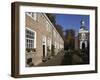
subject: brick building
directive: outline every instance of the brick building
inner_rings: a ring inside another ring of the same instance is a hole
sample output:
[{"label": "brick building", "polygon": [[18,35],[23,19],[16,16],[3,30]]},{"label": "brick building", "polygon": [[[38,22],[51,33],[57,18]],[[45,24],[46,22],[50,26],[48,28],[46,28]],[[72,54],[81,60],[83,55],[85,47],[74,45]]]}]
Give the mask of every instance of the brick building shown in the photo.
[{"label": "brick building", "polygon": [[52,56],[57,55],[57,53],[61,51],[64,47],[64,42],[62,38],[47,16],[46,15],[45,13],[40,13],[30,12],[26,12],[25,15],[25,37],[26,35],[25,39],[26,43],[25,41],[26,47],[26,53],[25,51],[26,57],[25,56],[26,60],[26,66],[28,66],[37,65],[43,61],[44,61],[51,57]]}]

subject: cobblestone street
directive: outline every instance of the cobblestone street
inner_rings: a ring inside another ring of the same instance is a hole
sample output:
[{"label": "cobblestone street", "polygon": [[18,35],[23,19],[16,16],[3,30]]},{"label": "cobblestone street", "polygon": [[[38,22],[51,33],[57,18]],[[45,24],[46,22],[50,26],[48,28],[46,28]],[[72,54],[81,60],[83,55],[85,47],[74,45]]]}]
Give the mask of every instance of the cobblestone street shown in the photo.
[{"label": "cobblestone street", "polygon": [[57,55],[53,57],[49,60],[48,60],[45,62],[40,63],[38,66],[51,66],[60,65],[61,64],[64,57],[64,53],[58,53]]},{"label": "cobblestone street", "polygon": [[[43,62],[36,66],[50,66],[63,65],[72,65],[83,64],[84,62],[84,58],[83,60],[82,56],[78,56],[77,54],[73,54],[66,52],[62,53],[59,53],[55,56],[45,62]],[[87,57],[86,56],[86,58],[87,58]]]}]

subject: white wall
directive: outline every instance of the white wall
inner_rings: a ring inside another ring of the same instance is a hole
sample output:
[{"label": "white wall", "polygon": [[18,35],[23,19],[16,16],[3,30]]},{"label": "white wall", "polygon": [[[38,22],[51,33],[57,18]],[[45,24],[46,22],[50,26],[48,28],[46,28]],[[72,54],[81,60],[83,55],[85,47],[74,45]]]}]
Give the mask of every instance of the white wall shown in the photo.
[{"label": "white wall", "polygon": [[[1,0],[0,5],[0,11],[1,9],[0,14],[0,55],[1,53],[0,58],[0,80],[15,80],[15,78],[13,78],[10,76],[11,60],[11,2],[16,1],[14,0]],[[30,78],[22,78],[17,80],[34,80],[32,79],[37,80],[53,80],[51,79],[56,80],[54,79],[61,80],[100,80],[100,58],[100,54],[99,54],[98,55],[98,71],[99,73],[95,74],[83,74],[73,75],[57,76],[46,77]],[[99,3],[100,5],[100,0],[16,0],[18,1],[24,1],[37,2],[46,3],[50,2],[48,3],[63,4],[67,4],[82,5],[94,6],[98,6],[99,12],[98,10],[98,14],[100,14],[100,8]],[[99,23],[100,19],[100,16],[98,16],[98,21]],[[99,29],[100,31],[100,27],[99,27],[98,26],[98,33],[99,31],[100,33]],[[98,41],[100,41],[100,35],[98,38]],[[100,48],[98,52],[98,53],[100,53]],[[99,24],[98,22],[98,25],[99,26],[100,26],[100,22]],[[100,45],[97,46],[100,47]],[[99,42],[98,44],[100,44]]]}]

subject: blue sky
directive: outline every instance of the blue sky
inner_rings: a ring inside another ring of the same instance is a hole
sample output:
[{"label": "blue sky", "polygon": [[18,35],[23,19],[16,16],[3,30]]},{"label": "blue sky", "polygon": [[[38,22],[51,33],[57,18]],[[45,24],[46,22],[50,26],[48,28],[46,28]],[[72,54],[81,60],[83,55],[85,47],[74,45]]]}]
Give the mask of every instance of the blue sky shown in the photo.
[{"label": "blue sky", "polygon": [[56,24],[60,24],[63,28],[64,30],[69,29],[74,29],[76,32],[76,36],[79,30],[81,25],[80,21],[83,19],[85,21],[85,25],[88,29],[89,31],[89,17],[90,19],[89,15],[81,15],[67,14],[54,14],[56,17]]}]

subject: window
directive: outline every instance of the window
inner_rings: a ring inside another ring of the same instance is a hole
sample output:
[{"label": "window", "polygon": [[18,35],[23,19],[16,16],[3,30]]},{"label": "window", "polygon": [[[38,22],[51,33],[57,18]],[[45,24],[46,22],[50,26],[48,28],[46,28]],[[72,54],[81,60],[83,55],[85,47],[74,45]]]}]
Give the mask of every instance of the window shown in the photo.
[{"label": "window", "polygon": [[26,36],[26,48],[33,49],[31,48],[35,48],[35,43],[36,39],[35,41],[36,37],[35,35],[37,34],[35,32],[27,28],[26,27],[26,32],[25,30]]},{"label": "window", "polygon": [[85,32],[84,34],[83,32],[81,36],[83,41],[84,39],[85,41],[86,37]]},{"label": "window", "polygon": [[35,12],[26,12],[26,14],[32,18],[32,19],[36,21],[37,17],[37,13]]},{"label": "window", "polygon": [[32,16],[35,21],[36,21],[37,16],[36,13],[32,13]]},{"label": "window", "polygon": [[32,16],[32,12],[26,12],[27,15]]}]

